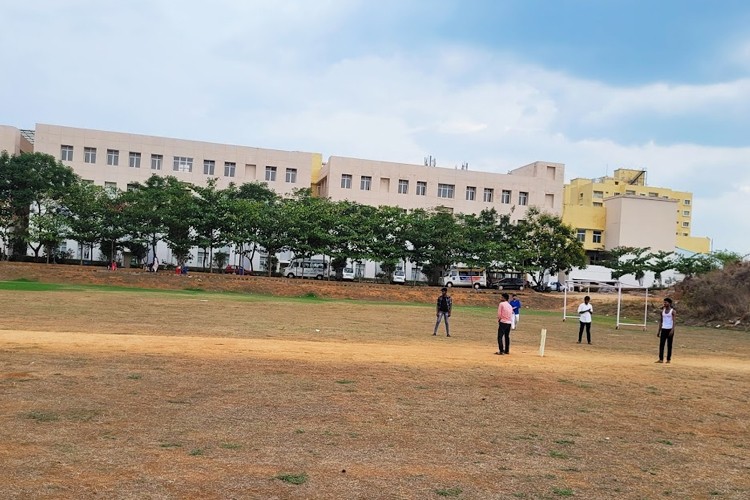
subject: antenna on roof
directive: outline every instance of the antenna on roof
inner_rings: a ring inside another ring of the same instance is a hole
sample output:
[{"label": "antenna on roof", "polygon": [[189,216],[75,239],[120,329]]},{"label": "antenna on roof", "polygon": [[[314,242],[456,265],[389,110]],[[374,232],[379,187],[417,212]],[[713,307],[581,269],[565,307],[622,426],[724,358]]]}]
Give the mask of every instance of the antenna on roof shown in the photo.
[{"label": "antenna on roof", "polygon": [[461,165],[461,170],[469,170],[469,163],[467,162],[463,162]]},{"label": "antenna on roof", "polygon": [[424,160],[424,166],[428,166],[435,167],[436,165],[436,158],[433,158],[431,154],[429,157],[425,157]]}]

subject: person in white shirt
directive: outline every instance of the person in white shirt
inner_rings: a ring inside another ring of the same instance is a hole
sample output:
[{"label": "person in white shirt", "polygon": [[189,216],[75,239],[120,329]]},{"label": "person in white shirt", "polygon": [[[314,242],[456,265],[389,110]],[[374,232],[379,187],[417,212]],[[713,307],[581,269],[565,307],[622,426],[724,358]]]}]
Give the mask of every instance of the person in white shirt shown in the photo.
[{"label": "person in white shirt", "polygon": [[593,308],[590,302],[590,296],[584,296],[584,303],[580,304],[578,308],[579,320],[580,322],[578,338],[578,343],[581,344],[584,329],[586,330],[587,342],[591,345],[591,327]]},{"label": "person in white shirt", "polygon": [[661,311],[659,327],[656,337],[660,337],[659,358],[656,363],[664,363],[664,351],[665,343],[667,346],[667,354],[666,363],[671,363],[671,358],[674,332],[675,318],[675,311],[673,307],[673,302],[671,298],[668,297],[664,299],[663,306]]}]

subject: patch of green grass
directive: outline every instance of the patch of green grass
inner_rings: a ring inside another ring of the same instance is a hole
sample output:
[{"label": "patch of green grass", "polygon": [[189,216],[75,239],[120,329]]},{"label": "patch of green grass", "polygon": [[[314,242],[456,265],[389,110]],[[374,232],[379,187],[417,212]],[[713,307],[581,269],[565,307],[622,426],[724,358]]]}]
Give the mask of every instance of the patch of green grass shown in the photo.
[{"label": "patch of green grass", "polygon": [[32,411],[24,414],[25,418],[31,419],[40,422],[51,422],[59,420],[59,415],[53,412],[37,411]]},{"label": "patch of green grass", "polygon": [[574,441],[565,439],[561,439],[555,441],[556,444],[565,445],[571,445],[575,443]]},{"label": "patch of green grass", "polygon": [[341,380],[337,380],[336,383],[341,384],[352,384],[356,382],[352,380],[343,379]]},{"label": "patch of green grass", "polygon": [[528,497],[526,493],[520,492],[516,492],[512,494],[513,497],[518,498],[526,498]]},{"label": "patch of green grass", "polygon": [[302,429],[296,429],[295,432],[297,434],[302,434],[306,432]]},{"label": "patch of green grass", "polygon": [[574,496],[574,493],[572,489],[568,488],[553,488],[553,493],[559,496]]},{"label": "patch of green grass", "polygon": [[241,445],[236,443],[223,443],[219,446],[223,449],[236,450],[241,448]]},{"label": "patch of green grass", "polygon": [[131,374],[127,376],[128,379],[133,380],[139,380],[142,378],[141,374]]},{"label": "patch of green grass", "polygon": [[709,492],[709,495],[714,496],[719,496],[723,495],[723,493],[719,491],[713,490]]},{"label": "patch of green grass", "polygon": [[172,442],[164,442],[160,444],[160,447],[169,449],[172,448],[178,448],[182,447],[182,443]]},{"label": "patch of green grass", "polygon": [[567,459],[568,457],[567,453],[557,451],[555,450],[551,450],[549,454],[551,458],[556,458]]},{"label": "patch of green grass", "polygon": [[673,442],[669,440],[663,439],[665,440],[658,440],[659,443],[671,446],[673,445]]},{"label": "patch of green grass", "polygon": [[22,278],[18,280],[8,281],[0,281],[0,290],[19,291],[39,292],[48,291],[55,291],[69,288],[65,285],[50,283],[40,283],[36,281],[28,280]]},{"label": "patch of green grass", "polygon": [[200,456],[204,455],[204,450],[200,448],[194,448],[196,449],[192,449],[189,453],[190,456]]},{"label": "patch of green grass", "polygon": [[440,489],[435,490],[436,494],[440,496],[447,497],[457,497],[461,494],[463,490],[459,487],[452,487],[454,488]]},{"label": "patch of green grass", "polygon": [[74,410],[70,412],[65,416],[72,421],[84,422],[88,422],[99,416],[100,412],[96,410],[78,409],[80,410]]},{"label": "patch of green grass", "polygon": [[307,473],[302,473],[300,474],[277,474],[274,478],[290,484],[299,485],[304,484],[308,479]]},{"label": "patch of green grass", "polygon": [[310,299],[317,300],[320,298],[313,292],[308,292],[298,298],[305,299]]}]

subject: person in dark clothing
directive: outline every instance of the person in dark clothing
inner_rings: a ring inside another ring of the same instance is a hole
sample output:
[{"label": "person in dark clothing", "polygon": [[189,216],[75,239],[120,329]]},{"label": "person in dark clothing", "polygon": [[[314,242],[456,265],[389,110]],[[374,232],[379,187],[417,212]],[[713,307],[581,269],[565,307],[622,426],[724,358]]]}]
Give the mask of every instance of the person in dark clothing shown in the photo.
[{"label": "person in dark clothing", "polygon": [[436,307],[436,314],[437,320],[434,329],[433,336],[436,336],[440,322],[444,319],[446,331],[446,336],[450,338],[449,327],[449,320],[452,310],[452,298],[447,295],[447,288],[441,288],[441,295],[438,297]]}]

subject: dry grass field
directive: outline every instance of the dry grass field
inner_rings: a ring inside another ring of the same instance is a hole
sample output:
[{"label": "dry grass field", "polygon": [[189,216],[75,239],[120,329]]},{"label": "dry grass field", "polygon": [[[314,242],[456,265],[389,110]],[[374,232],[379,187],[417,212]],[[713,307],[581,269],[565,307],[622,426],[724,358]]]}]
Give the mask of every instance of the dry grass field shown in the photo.
[{"label": "dry grass field", "polygon": [[[4,313],[0,321],[0,481],[1,498],[24,499],[318,498],[325,499],[534,498],[702,498],[747,499],[750,495],[750,338],[746,333],[677,327],[672,365],[657,364],[656,328],[615,330],[610,318],[595,318],[592,345],[577,345],[577,323],[561,321],[560,312],[524,310],[519,328],[512,333],[511,356],[497,356],[495,308],[456,305],[449,338],[432,336],[434,306],[426,304],[278,297],[250,294],[48,287],[31,285],[26,289],[0,290]],[[539,355],[540,328],[548,329],[545,357]]]}]

